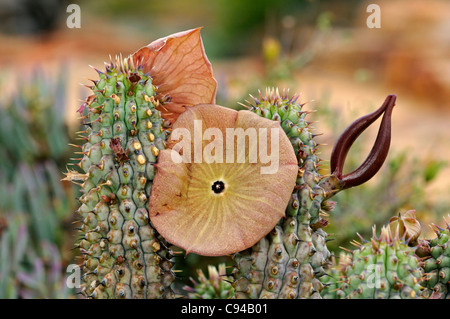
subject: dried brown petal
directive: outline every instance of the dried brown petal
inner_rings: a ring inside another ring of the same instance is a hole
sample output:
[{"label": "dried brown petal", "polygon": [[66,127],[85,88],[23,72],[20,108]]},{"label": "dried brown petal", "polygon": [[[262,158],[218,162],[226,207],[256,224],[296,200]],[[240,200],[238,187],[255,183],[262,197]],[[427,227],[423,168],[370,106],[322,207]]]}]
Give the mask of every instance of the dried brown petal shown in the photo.
[{"label": "dried brown petal", "polygon": [[142,48],[132,55],[133,62],[135,66],[143,66],[144,73],[149,73],[153,79],[153,83],[157,88],[157,98],[163,98],[169,101],[158,107],[165,119],[174,122],[185,109],[185,107],[203,103],[214,103],[216,91],[217,83],[212,74],[212,67],[205,53],[200,33],[200,28],[193,29],[181,32],[159,39]]},{"label": "dried brown petal", "polygon": [[400,213],[396,216],[391,218],[389,222],[389,226],[392,234],[398,234],[398,238],[403,238],[408,242],[411,247],[417,245],[417,240],[420,235],[421,231],[421,226],[419,222],[416,218],[415,210],[409,210],[402,214]]}]

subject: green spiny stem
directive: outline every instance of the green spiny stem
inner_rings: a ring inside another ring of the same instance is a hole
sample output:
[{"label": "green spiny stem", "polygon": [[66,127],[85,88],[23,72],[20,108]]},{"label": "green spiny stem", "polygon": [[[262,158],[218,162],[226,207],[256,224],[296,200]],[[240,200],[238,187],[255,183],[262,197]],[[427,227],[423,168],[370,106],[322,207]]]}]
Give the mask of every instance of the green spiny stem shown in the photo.
[{"label": "green spiny stem", "polygon": [[[320,298],[321,282],[315,278],[324,272],[323,267],[327,262],[330,254],[326,246],[327,235],[322,229],[327,223],[323,218],[326,214],[325,210],[333,205],[327,205],[325,198],[329,197],[328,190],[322,189],[321,178],[318,169],[321,161],[316,154],[317,145],[314,141],[308,123],[305,118],[308,113],[302,110],[302,105],[296,103],[298,96],[288,98],[287,94],[280,95],[277,91],[268,91],[265,97],[261,95],[260,100],[255,99],[255,104],[250,106],[250,110],[264,117],[281,121],[281,125],[290,140],[298,159],[299,167],[296,187],[286,210],[286,217],[281,220],[271,233],[264,238],[255,246],[234,256],[236,263],[234,273],[235,298]],[[331,179],[322,185],[332,188],[333,181]]]},{"label": "green spiny stem", "polygon": [[[290,140],[298,159],[298,176],[296,186],[286,210],[286,217],[281,220],[271,233],[253,247],[235,255],[234,285],[236,298],[319,298],[324,285],[318,279],[325,274],[324,268],[330,261],[331,254],[326,246],[328,234],[322,229],[329,223],[324,219],[335,204],[328,200],[341,190],[360,184],[371,178],[381,166],[387,154],[390,138],[390,117],[396,96],[389,96],[379,110],[354,122],[342,135],[333,151],[333,174],[323,177],[319,171],[321,159],[316,155],[317,145],[308,123],[305,119],[308,112],[302,110],[303,104],[297,104],[298,95],[288,98],[287,92],[280,93],[276,90],[268,90],[266,96],[260,95],[260,99],[253,98],[254,102],[248,109],[263,117],[281,122],[281,126]],[[348,150],[359,134],[384,112],[385,112],[377,141],[367,160],[354,172],[343,176],[341,173]]]},{"label": "green spiny stem", "polygon": [[420,285],[420,279],[422,274],[417,257],[414,252],[414,248],[409,246],[405,237],[399,237],[398,232],[394,234],[389,227],[383,227],[380,236],[376,237],[376,230],[373,226],[373,236],[370,241],[364,240],[360,235],[361,243],[356,241],[351,242],[358,248],[353,251],[349,250],[347,254],[341,254],[341,259],[339,264],[329,271],[329,277],[322,280],[328,287],[323,296],[329,299],[417,299],[422,297],[424,288]]},{"label": "green spiny stem", "polygon": [[174,298],[171,286],[174,280],[172,253],[170,246],[157,232],[150,223],[147,210],[148,200],[155,172],[154,166],[160,150],[165,148],[165,142],[168,135],[163,126],[164,121],[156,107],[161,102],[155,98],[156,92],[149,75],[143,73],[141,66],[134,66],[131,60],[118,60],[107,65],[105,73],[98,70],[99,78],[92,88],[93,93],[80,108],[86,129],[81,136],[86,142],[81,149],[78,165],[82,172],[68,171],[66,179],[73,181],[80,180],[83,195],[79,199],[81,205],[77,211],[81,219],[81,239],[78,246],[83,257],[82,267],[84,271],[82,292],[87,298]]},{"label": "green spiny stem", "polygon": [[446,228],[441,228],[436,225],[432,225],[436,234],[435,238],[421,241],[416,250],[416,254],[421,258],[420,265],[424,273],[421,282],[422,286],[427,288],[424,294],[426,297],[434,299],[450,299],[450,226],[447,221]]}]

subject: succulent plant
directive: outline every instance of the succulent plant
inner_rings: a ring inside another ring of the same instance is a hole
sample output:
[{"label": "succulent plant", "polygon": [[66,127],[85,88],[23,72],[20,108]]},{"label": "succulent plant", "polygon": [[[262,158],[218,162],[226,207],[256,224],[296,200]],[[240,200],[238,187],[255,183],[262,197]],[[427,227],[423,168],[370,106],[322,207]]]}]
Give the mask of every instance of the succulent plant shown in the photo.
[{"label": "succulent plant", "polygon": [[[326,246],[327,235],[322,229],[327,223],[322,212],[331,210],[334,203],[327,200],[340,190],[358,185],[371,178],[381,166],[387,154],[390,140],[390,115],[395,102],[395,96],[389,96],[379,110],[356,121],[338,141],[332,156],[333,174],[324,178],[318,173],[319,159],[316,154],[317,145],[314,140],[301,105],[296,103],[298,96],[288,98],[287,94],[280,95],[278,91],[272,90],[245,111],[238,112],[211,104],[197,105],[183,113],[175,123],[167,149],[162,151],[158,160],[156,177],[150,200],[150,218],[157,230],[171,242],[189,252],[213,256],[233,254],[236,263],[234,288],[236,298],[319,298],[322,286],[318,278],[323,273],[330,254]],[[249,137],[249,143],[244,145],[246,164],[238,163],[235,159],[223,161],[223,155],[230,149],[234,150],[236,145],[223,142],[232,134],[227,129],[268,128],[275,129],[276,124],[284,134],[278,134],[279,149],[272,148],[273,153],[279,151],[279,170],[269,178],[257,170],[262,165],[251,164],[250,153],[259,138],[258,134]],[[349,148],[360,133],[385,111],[376,145],[365,162],[354,172],[346,175],[342,174],[343,163]],[[196,162],[196,157],[206,153],[207,157]],[[286,217],[278,210],[287,208]],[[209,139],[214,135],[214,143],[205,143]],[[196,132],[201,135],[199,143],[195,136]],[[214,134],[208,131],[214,128],[219,130]],[[196,120],[204,125],[196,128]]]},{"label": "succulent plant", "polygon": [[193,287],[185,285],[184,290],[188,292],[188,299],[232,299],[234,296],[234,290],[232,286],[231,279],[226,273],[226,265],[223,263],[219,264],[217,268],[215,266],[211,265],[208,266],[208,275],[207,277],[201,269],[197,270],[198,278],[198,282],[192,278],[190,278],[193,285]]},{"label": "succulent plant", "polygon": [[[395,96],[390,95],[378,110],[357,120],[344,131],[336,143],[331,158],[331,175],[323,176],[318,172],[321,160],[316,153],[318,145],[314,140],[314,135],[305,118],[308,112],[302,110],[303,104],[297,104],[298,95],[288,99],[286,92],[281,96],[278,91],[271,90],[259,99],[253,98],[254,102],[249,106],[250,110],[263,117],[281,122],[281,126],[290,140],[298,159],[298,170],[297,181],[286,209],[286,217],[281,219],[274,229],[255,246],[234,256],[236,264],[234,285],[236,298],[279,298],[283,299],[310,298],[319,298],[323,287],[319,279],[325,273],[324,269],[331,256],[326,244],[328,235],[323,229],[329,222],[325,219],[335,204],[329,199],[341,190],[361,184],[369,179],[378,171],[387,155],[390,142],[390,117],[395,101]],[[352,173],[344,175],[342,171],[347,152],[360,133],[378,118],[383,112],[384,114],[376,142],[366,161]]]},{"label": "succulent plant", "polygon": [[337,294],[338,298],[353,299],[417,299],[421,297],[423,289],[420,283],[422,272],[419,266],[419,262],[417,257],[414,253],[414,248],[408,245],[408,240],[404,237],[400,237],[398,232],[393,233],[389,226],[381,228],[381,234],[377,238],[375,226],[373,229],[373,236],[370,241],[366,241],[361,236],[361,243],[354,241],[354,243],[358,248],[351,252],[351,258],[345,266],[344,274],[339,279],[340,283]]},{"label": "succulent plant", "polygon": [[[174,280],[172,243],[188,252],[211,256],[233,255],[235,263],[233,288],[235,298],[319,298],[323,287],[319,279],[331,256],[327,248],[326,219],[335,204],[329,199],[341,190],[360,185],[374,176],[383,164],[389,150],[390,138],[390,120],[396,97],[390,94],[379,109],[357,120],[346,129],[336,143],[331,156],[331,174],[323,177],[319,172],[321,160],[317,155],[317,145],[302,105],[297,103],[298,96],[271,90],[248,106],[248,110],[237,111],[214,104],[216,85],[199,36],[199,28],[176,34],[156,41],[127,58],[111,60],[92,87],[93,93],[79,109],[86,127],[81,156],[77,165],[82,171],[68,171],[65,180],[82,181],[79,213],[82,218],[82,238],[78,246],[84,256],[85,282],[81,291],[85,296],[95,298],[170,298],[174,296],[171,286]],[[383,114],[383,118],[374,147],[360,167],[348,174],[343,174],[344,161],[351,146],[361,133]],[[271,159],[276,160],[275,170],[268,172],[272,167]]]},{"label": "succulent plant", "polygon": [[214,101],[216,83],[212,75],[209,62],[205,56],[199,29],[194,29],[172,35],[155,41],[126,58],[118,57],[107,64],[104,72],[97,70],[99,77],[91,87],[93,93],[79,109],[86,129],[81,134],[85,142],[81,147],[81,157],[75,165],[82,171],[69,170],[64,179],[80,183],[82,195],[79,199],[81,205],[77,211],[81,219],[81,239],[77,246],[83,256],[82,264],[84,284],[81,289],[82,294],[91,298],[174,298],[172,284],[174,280],[173,265],[173,253],[168,242],[160,236],[150,222],[148,214],[148,200],[155,172],[155,164],[161,150],[165,148],[169,128],[186,106],[201,103],[210,103]]},{"label": "succulent plant", "polygon": [[347,251],[343,250],[339,252],[339,256],[337,257],[333,255],[331,258],[325,273],[324,275],[319,278],[323,286],[323,290],[321,292],[321,297],[324,299],[342,299],[345,297],[345,293],[340,288],[342,284],[341,279],[346,277],[346,270],[348,266],[351,262],[351,254],[346,252]]},{"label": "succulent plant", "polygon": [[339,263],[334,262],[332,267],[327,270],[327,276],[322,277],[321,281],[325,286],[323,297],[329,299],[351,299],[356,298],[373,299],[377,298],[430,299],[448,299],[448,265],[449,258],[447,253],[448,229],[441,228],[433,224],[437,237],[432,239],[420,239],[421,227],[414,210],[409,210],[390,219],[389,224],[382,228],[380,236],[376,236],[375,225],[373,229],[373,236],[370,241],[366,241],[358,234],[362,242],[352,242],[358,249],[351,251],[344,248],[345,252],[341,252]]},{"label": "succulent plant", "polygon": [[423,270],[423,276],[421,282],[422,285],[427,288],[424,293],[425,297],[433,299],[450,299],[450,226],[448,222],[446,222],[446,228],[441,228],[434,224],[432,226],[436,234],[436,237],[432,239],[421,240],[416,249],[416,254],[421,258],[420,265]]}]

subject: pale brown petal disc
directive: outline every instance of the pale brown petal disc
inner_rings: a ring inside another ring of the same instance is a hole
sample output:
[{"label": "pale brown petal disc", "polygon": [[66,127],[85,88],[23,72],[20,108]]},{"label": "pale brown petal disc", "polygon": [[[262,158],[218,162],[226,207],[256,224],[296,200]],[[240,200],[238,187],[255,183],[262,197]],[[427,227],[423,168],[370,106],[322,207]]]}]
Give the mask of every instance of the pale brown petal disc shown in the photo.
[{"label": "pale brown petal disc", "polygon": [[170,98],[170,101],[157,108],[162,112],[163,117],[173,123],[182,112],[184,112],[186,106],[191,106],[203,103],[214,103],[216,91],[217,83],[212,74],[212,67],[205,53],[200,33],[200,28],[199,28],[176,33],[164,38],[159,39],[140,49],[131,56],[135,66],[142,65],[145,73],[149,72],[153,79],[153,83],[157,88],[157,98],[165,96]]},{"label": "pale brown petal disc", "polygon": [[[183,127],[191,136],[190,146],[192,150],[182,148],[182,152],[175,151],[177,143],[186,137],[168,143],[173,149],[162,150],[158,158],[157,171],[152,188],[149,206],[151,222],[161,235],[173,244],[193,253],[211,256],[217,256],[235,253],[252,246],[273,229],[276,224],[283,216],[295,184],[298,169],[296,157],[288,139],[278,122],[262,118],[249,111],[237,111],[215,105],[198,105],[188,109],[182,114],[174,125],[172,134]],[[240,138],[235,138],[234,147],[227,148],[226,140],[233,134],[226,129],[240,129],[252,136],[245,139],[245,143],[238,143]],[[181,159],[181,154],[191,154],[191,163],[176,161]],[[278,161],[277,165],[273,165],[276,169],[264,174],[262,168],[267,168],[276,162],[275,157]],[[200,134],[206,139],[197,144],[194,133]],[[193,162],[201,147],[202,162]],[[264,143],[268,149],[266,153],[261,153],[261,147]],[[260,135],[267,136],[267,140],[259,143]],[[230,149],[234,149],[234,156],[227,156]],[[242,148],[244,158],[237,158]],[[270,162],[264,154],[272,156]],[[221,151],[223,162],[219,162]]]}]

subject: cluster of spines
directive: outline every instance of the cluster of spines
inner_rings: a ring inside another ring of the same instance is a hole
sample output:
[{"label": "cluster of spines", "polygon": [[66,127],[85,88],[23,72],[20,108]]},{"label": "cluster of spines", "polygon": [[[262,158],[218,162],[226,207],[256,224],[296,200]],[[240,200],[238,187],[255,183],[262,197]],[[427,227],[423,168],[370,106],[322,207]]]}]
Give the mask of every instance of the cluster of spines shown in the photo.
[{"label": "cluster of spines", "polygon": [[432,227],[436,234],[435,238],[428,240],[423,240],[418,246],[415,253],[421,258],[419,264],[423,270],[423,274],[421,283],[426,289],[423,294],[425,298],[442,299],[450,299],[450,225],[446,220],[446,227],[442,228],[434,224],[433,223]]},{"label": "cluster of spines", "polygon": [[347,267],[351,264],[351,255],[345,251],[341,251],[338,257],[332,256],[331,261],[329,265],[324,276],[320,277],[320,280],[324,286],[321,294],[324,299],[342,299],[346,296],[342,289],[340,289],[341,284],[344,284],[340,281],[345,277],[345,271]]},{"label": "cluster of spines", "polygon": [[86,142],[81,147],[80,157],[75,165],[83,172],[68,171],[66,179],[73,181],[81,181],[82,195],[79,199],[81,205],[77,212],[81,218],[80,230],[82,237],[77,246],[81,251],[84,284],[81,291],[87,298],[173,298],[172,284],[174,280],[173,265],[173,252],[166,241],[160,236],[150,223],[147,207],[156,163],[159,150],[164,149],[168,133],[164,128],[164,122],[157,108],[162,102],[156,98],[156,89],[152,84],[152,78],[147,74],[143,74],[141,67],[134,68],[130,59],[117,58],[106,66],[106,72],[97,71],[100,77],[91,88],[94,93],[83,104],[80,111],[86,130],[82,131],[80,138]]},{"label": "cluster of spines", "polygon": [[234,295],[234,290],[226,272],[226,268],[229,268],[223,263],[217,267],[210,265],[208,267],[208,277],[204,274],[202,270],[198,269],[197,271],[198,277],[198,282],[192,278],[189,278],[194,286],[185,286],[184,290],[188,292],[188,299],[232,299]]},{"label": "cluster of spines", "polygon": [[322,218],[328,216],[327,211],[331,211],[334,203],[325,201],[329,195],[321,188],[320,183],[322,176],[318,172],[321,160],[316,153],[318,146],[311,131],[310,123],[305,118],[310,112],[302,110],[303,104],[297,104],[299,96],[295,95],[289,98],[287,90],[280,94],[278,89],[267,89],[265,97],[260,93],[260,99],[251,96],[254,101],[245,107],[263,117],[280,122],[281,126],[289,138],[297,156],[299,168],[297,182],[290,201],[287,206],[286,215],[270,233],[252,248],[235,255],[236,266],[234,272],[235,298],[276,298],[285,299],[308,298],[320,298],[320,292],[323,287],[321,283],[317,278],[324,273],[323,267],[328,261],[330,254],[326,245],[328,235],[321,229],[327,225],[327,221]]},{"label": "cluster of spines", "polygon": [[350,254],[346,255],[345,260],[341,260],[338,271],[334,270],[334,275],[338,274],[339,278],[334,278],[337,288],[333,291],[328,291],[327,298],[350,299],[416,299],[421,297],[423,289],[420,284],[420,280],[422,273],[418,265],[418,259],[414,252],[414,248],[409,246],[407,241],[395,234],[387,227],[382,228],[380,236],[377,239],[376,232],[376,228],[373,226],[373,236],[371,240],[367,241],[359,235],[361,242],[353,241],[352,244],[358,248],[355,250],[345,250]]},{"label": "cluster of spines", "polygon": [[[248,105],[243,105],[250,110],[262,117],[276,121],[280,121],[281,126],[289,138],[296,154],[303,159],[308,155],[310,156],[317,155],[318,144],[313,140],[316,135],[312,134],[310,125],[312,122],[306,121],[305,117],[312,112],[301,109],[307,103],[297,104],[300,95],[296,94],[289,98],[289,90],[285,90],[280,94],[279,89],[266,89],[266,93],[264,96],[259,90],[259,99],[251,95],[253,102],[246,101]],[[318,157],[315,162],[318,163],[321,161]]]}]

